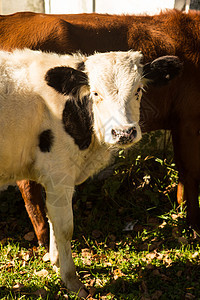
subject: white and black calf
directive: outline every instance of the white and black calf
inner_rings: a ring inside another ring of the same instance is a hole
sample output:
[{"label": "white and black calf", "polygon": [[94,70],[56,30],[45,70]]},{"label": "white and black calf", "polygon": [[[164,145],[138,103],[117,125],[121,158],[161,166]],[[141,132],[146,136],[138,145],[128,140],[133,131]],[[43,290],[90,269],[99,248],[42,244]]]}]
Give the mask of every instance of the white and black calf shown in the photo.
[{"label": "white and black calf", "polygon": [[46,191],[46,207],[51,229],[50,246],[50,254],[52,263],[59,263],[62,279],[68,288],[79,293],[79,296],[87,296],[87,291],[77,277],[74,264],[72,258],[70,241],[72,237],[73,229],[72,197],[75,185],[79,184],[108,164],[114,149],[118,147],[129,147],[141,138],[141,132],[138,124],[141,93],[146,80],[153,83],[163,83],[179,71],[181,65],[178,59],[174,57],[165,57],[143,67],[141,64],[142,54],[138,52],[113,52],[86,57],[79,55],[60,55],[48,53],[36,52],[27,49],[21,51],[17,50],[12,53],[0,52],[0,185],[23,179],[31,179],[43,185]]}]

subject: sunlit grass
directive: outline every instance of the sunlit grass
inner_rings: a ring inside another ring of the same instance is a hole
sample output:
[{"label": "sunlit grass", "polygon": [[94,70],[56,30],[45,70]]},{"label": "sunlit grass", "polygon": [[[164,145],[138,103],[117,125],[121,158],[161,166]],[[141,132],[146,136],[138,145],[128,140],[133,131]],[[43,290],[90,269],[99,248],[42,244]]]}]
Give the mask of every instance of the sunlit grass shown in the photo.
[{"label": "sunlit grass", "polygon": [[[72,244],[72,254],[79,276],[86,286],[94,292],[90,299],[139,299],[200,299],[200,252],[199,237],[187,226],[185,217],[186,213],[184,208],[177,207],[175,199],[177,178],[177,172],[173,163],[168,163],[160,158],[146,157],[127,158],[121,153],[112,177],[99,181],[98,179],[90,180],[79,187],[74,198],[74,213],[75,229]],[[59,276],[48,261],[44,261],[45,249],[38,247],[35,240],[28,242],[23,238],[25,232],[32,229],[24,210],[22,218],[16,219],[17,212],[13,210],[9,213],[13,201],[11,190],[6,200],[6,205],[3,205],[1,228],[7,227],[0,245],[0,299],[77,299],[76,295],[69,292],[62,283]],[[126,229],[129,224],[130,230]]]}]

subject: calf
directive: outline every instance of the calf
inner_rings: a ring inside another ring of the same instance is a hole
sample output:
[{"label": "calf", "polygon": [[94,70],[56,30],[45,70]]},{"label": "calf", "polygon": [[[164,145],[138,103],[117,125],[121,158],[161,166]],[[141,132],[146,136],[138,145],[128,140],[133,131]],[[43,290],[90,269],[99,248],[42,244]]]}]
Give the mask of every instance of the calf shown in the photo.
[{"label": "calf", "polygon": [[[72,258],[70,241],[72,237],[73,227],[72,200],[75,185],[79,184],[108,164],[116,146],[124,148],[131,146],[141,138],[141,132],[138,124],[140,101],[143,84],[147,81],[154,82],[157,72],[156,81],[162,83],[166,81],[168,77],[178,72],[181,66],[177,58],[171,57],[165,57],[144,66],[144,71],[141,62],[142,54],[138,52],[113,52],[86,57],[81,55],[64,56],[27,50],[17,50],[12,53],[0,51],[0,125],[1,129],[0,138],[0,185],[23,179],[31,179],[43,185],[46,191],[46,207],[51,229],[50,248],[50,257],[52,263],[60,265],[61,277],[68,288],[76,292],[83,298],[89,294],[76,276],[75,268]],[[173,67],[172,74],[167,71],[166,64]],[[159,73],[164,67],[164,74]]]},{"label": "calf", "polygon": [[[185,67],[181,77],[173,81],[167,86],[150,88],[142,98],[141,105],[141,126],[143,132],[160,129],[171,129],[177,167],[179,171],[178,202],[186,199],[188,223],[196,229],[200,229],[200,213],[198,201],[198,190],[200,174],[199,151],[199,101],[200,89],[198,81],[200,74],[200,15],[197,11],[187,14],[173,10],[153,16],[148,16],[93,14],[63,15],[50,15],[30,13],[18,13],[8,16],[0,16],[0,47],[6,50],[28,47],[32,49],[39,49],[47,51],[54,51],[60,53],[69,53],[80,49],[84,53],[91,54],[95,51],[127,50],[131,49],[143,51],[145,63],[162,55],[178,55],[184,62]],[[23,195],[27,210],[34,226],[39,242],[45,244],[47,239],[47,229],[40,186],[32,182],[23,181],[18,184]]]}]

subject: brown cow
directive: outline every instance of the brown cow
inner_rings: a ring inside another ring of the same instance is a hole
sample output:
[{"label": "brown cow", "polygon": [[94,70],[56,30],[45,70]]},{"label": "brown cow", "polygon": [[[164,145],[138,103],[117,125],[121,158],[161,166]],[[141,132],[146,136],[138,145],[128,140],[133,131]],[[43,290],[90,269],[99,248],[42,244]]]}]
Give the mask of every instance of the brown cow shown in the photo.
[{"label": "brown cow", "polygon": [[[180,184],[178,190],[178,202],[180,203],[182,198],[186,199],[187,207],[187,221],[196,229],[200,229],[200,212],[198,200],[198,190],[200,174],[200,100],[200,87],[199,83],[200,73],[200,14],[196,12],[191,12],[187,14],[173,10],[153,16],[141,16],[94,14],[64,15],[50,15],[30,13],[19,13],[7,16],[0,16],[0,48],[7,50],[26,47],[33,49],[39,49],[47,51],[55,51],[59,53],[69,53],[80,50],[84,53],[90,54],[95,51],[126,50],[130,49],[141,50],[144,55],[145,63],[162,55],[177,55],[184,63],[184,71],[182,76],[172,81],[170,85],[159,88],[149,89],[147,94],[142,100],[141,124],[144,132],[160,129],[169,129],[172,133],[176,163],[179,171]],[[18,183],[24,198],[27,210],[34,226],[39,242],[44,243],[47,237],[46,233],[47,229],[40,187],[34,183],[24,181]]]}]

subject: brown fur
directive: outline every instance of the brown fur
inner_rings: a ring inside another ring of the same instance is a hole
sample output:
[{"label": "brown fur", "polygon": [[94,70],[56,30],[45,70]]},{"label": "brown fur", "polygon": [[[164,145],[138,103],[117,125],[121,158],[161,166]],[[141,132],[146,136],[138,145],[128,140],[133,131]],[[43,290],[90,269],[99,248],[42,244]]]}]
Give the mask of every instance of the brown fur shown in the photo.
[{"label": "brown fur", "polygon": [[[200,13],[192,12],[187,14],[173,10],[154,16],[141,16],[94,14],[62,15],[49,15],[30,13],[18,13],[13,15],[0,17],[0,49],[9,50],[27,47],[33,49],[39,49],[47,51],[55,51],[59,53],[70,53],[79,50],[84,53],[90,54],[95,51],[126,50],[130,49],[143,51],[145,63],[162,55],[177,55],[184,63],[184,71],[182,76],[172,81],[170,85],[160,88],[149,89],[142,100],[141,121],[143,132],[160,129],[171,129],[176,161],[179,172],[180,182],[178,193],[178,202],[186,198],[188,222],[198,230],[200,226],[200,213],[198,201],[198,190],[200,174],[200,82]],[[44,218],[42,212],[43,202],[35,198],[34,190],[30,184],[31,197],[28,190],[23,190],[23,195],[29,214],[33,220],[31,206],[40,203],[41,214],[38,210],[38,221],[44,224]],[[35,226],[37,236],[39,240],[44,239]],[[185,193],[183,194],[183,184]]]}]

